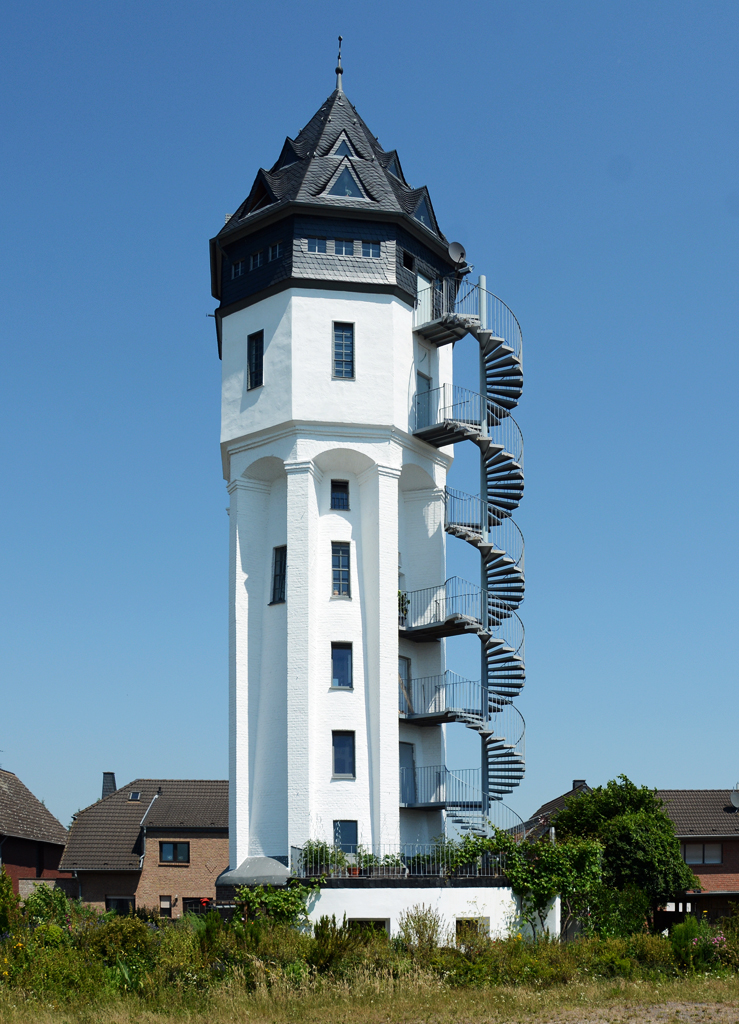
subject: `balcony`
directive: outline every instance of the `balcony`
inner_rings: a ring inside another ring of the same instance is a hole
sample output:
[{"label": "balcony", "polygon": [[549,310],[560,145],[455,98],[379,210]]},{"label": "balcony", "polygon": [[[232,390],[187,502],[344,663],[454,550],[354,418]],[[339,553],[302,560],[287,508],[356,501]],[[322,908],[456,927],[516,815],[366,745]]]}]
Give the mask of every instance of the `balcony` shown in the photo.
[{"label": "balcony", "polygon": [[428,287],[419,289],[414,312],[413,329],[432,343],[440,346],[459,340],[468,332],[479,336],[483,332],[500,340],[520,365],[522,354],[522,333],[517,319],[508,306],[494,294],[469,281],[446,277],[435,281]]},{"label": "balcony", "polygon": [[414,591],[399,593],[399,628],[404,638],[418,642],[426,642],[450,636],[471,633],[478,635],[490,647],[506,647],[517,653],[523,649],[523,624],[505,601],[493,597],[480,587],[458,577],[452,577],[441,585]]},{"label": "balcony", "polygon": [[399,798],[401,807],[430,810],[447,809],[451,807],[458,811],[483,811],[483,797],[481,783],[481,769],[466,769],[451,771],[444,765],[427,767],[400,768],[400,789]]},{"label": "balcony", "polygon": [[[424,844],[417,843],[360,845],[346,849],[320,841],[309,841],[302,847],[291,847],[291,873],[296,878],[384,878],[401,885],[405,882],[411,885],[420,877],[475,877],[502,878],[504,862],[501,856],[488,854],[460,863],[459,848],[455,842],[446,841]],[[525,837],[523,824],[514,812],[510,812],[510,830],[519,840]]]},{"label": "balcony", "polygon": [[508,453],[512,461],[521,466],[523,459],[523,438],[519,427],[510,415],[509,410],[480,394],[454,384],[445,384],[438,388],[419,392],[414,399],[412,431],[414,435],[437,447],[467,440],[472,440],[485,450],[486,455],[490,447]]}]

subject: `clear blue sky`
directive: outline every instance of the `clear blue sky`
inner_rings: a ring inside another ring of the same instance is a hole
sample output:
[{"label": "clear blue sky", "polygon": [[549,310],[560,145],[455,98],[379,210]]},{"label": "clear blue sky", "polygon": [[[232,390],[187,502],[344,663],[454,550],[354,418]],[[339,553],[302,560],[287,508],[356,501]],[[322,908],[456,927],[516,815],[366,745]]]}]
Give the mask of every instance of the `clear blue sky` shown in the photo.
[{"label": "clear blue sky", "polygon": [[[98,797],[103,769],[118,777],[226,777],[227,758],[227,500],[218,451],[219,374],[209,289],[207,240],[247,195],[258,166],[267,166],[332,91],[337,33],[344,34],[345,90],[386,149],[397,147],[410,182],[428,185],[442,226],[519,316],[524,334],[526,385],[519,416],[526,440],[526,495],[518,518],[527,540],[527,687],[520,703],[528,722],[528,778],[508,802],[524,816],[579,777],[598,784],[623,771],[638,782],[661,787],[731,787],[737,779],[737,397],[739,333],[739,6],[734,2],[501,2],[443,3],[169,2],[41,2],[5,9],[2,44],[2,263],[0,277],[3,310],[0,697],[0,763],[22,778],[62,820]],[[450,645],[450,667],[475,675],[478,653],[472,638]],[[450,573],[476,574],[471,548],[450,539]],[[450,766],[474,764],[477,744],[452,736]],[[452,482],[465,489],[474,476],[473,452],[460,451]],[[468,380],[475,354],[458,346],[459,380]]]}]

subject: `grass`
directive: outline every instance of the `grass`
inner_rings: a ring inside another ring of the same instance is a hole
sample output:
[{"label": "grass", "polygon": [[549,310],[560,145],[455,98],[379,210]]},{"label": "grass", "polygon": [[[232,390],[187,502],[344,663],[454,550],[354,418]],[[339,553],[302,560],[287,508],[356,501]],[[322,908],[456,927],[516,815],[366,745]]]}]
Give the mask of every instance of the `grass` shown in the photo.
[{"label": "grass", "polygon": [[174,986],[160,1007],[145,1008],[138,996],[116,997],[102,1004],[58,1007],[51,1003],[24,999],[20,993],[8,993],[0,997],[0,1023],[7,1024],[207,1024],[399,1024],[513,1024],[517,1022],[619,1022],[624,1021],[739,1022],[739,978],[692,977],[654,981],[613,980],[560,985],[545,989],[503,986],[449,989],[436,975],[420,972],[397,981],[374,974],[356,975],[351,982],[317,977],[298,985],[262,984],[248,993],[236,978],[209,994],[195,997]]}]

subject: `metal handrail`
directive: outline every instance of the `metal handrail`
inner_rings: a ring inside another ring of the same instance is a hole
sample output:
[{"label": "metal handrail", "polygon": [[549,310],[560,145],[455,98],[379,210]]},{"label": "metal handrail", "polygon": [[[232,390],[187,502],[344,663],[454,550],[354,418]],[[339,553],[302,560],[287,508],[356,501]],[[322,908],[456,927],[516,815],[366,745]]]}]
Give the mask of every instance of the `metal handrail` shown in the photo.
[{"label": "metal handrail", "polygon": [[401,806],[444,805],[466,806],[470,809],[483,810],[482,800],[481,769],[463,769],[451,771],[444,764],[412,768],[400,768],[399,793]]},{"label": "metal handrail", "polygon": [[[498,854],[487,854],[462,864],[458,863],[458,847],[454,842],[379,844],[366,845],[360,844],[349,848],[312,840],[301,847],[291,847],[291,875],[302,878],[330,878],[363,877],[374,878],[443,877],[451,875],[458,877],[502,877],[504,872],[504,858]],[[510,813],[501,817],[507,823],[503,830],[512,833],[520,842],[525,836],[525,829],[518,815],[506,808]]]},{"label": "metal handrail", "polygon": [[522,333],[520,325],[513,311],[497,296],[473,282],[448,277],[435,280],[430,287],[419,289],[414,310],[414,328],[421,327],[423,323],[439,319],[445,316],[454,315],[469,319],[474,328],[484,324],[484,329],[492,331],[493,336],[503,338],[516,357],[522,359]]},{"label": "metal handrail", "polygon": [[508,516],[501,519],[501,513],[485,499],[446,487],[445,494],[445,529],[456,528],[481,536],[487,530],[489,542],[493,544],[496,550],[504,551],[512,558],[515,565],[524,570],[524,540],[522,532],[513,519]]},{"label": "metal handrail", "polygon": [[494,597],[481,587],[458,577],[452,577],[440,585],[401,593],[399,598],[400,624],[410,629],[441,625],[453,618],[462,618],[478,624],[493,637],[501,639],[517,653],[523,648],[524,630],[521,620],[504,600]]},{"label": "metal handrail", "polygon": [[523,439],[521,431],[509,411],[480,394],[453,384],[445,384],[440,387],[416,394],[413,401],[414,411],[414,432],[448,422],[473,429],[483,431],[483,410],[487,411],[484,426],[485,433],[494,443],[502,446],[520,466],[523,462]]}]

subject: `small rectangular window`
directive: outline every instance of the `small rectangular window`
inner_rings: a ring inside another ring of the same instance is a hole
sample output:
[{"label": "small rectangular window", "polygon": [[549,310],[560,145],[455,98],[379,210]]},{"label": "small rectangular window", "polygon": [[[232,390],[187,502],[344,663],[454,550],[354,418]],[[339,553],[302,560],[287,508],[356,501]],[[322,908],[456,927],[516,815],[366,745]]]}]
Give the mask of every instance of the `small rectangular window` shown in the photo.
[{"label": "small rectangular window", "polygon": [[411,254],[406,251],[403,251],[403,267],[413,272],[415,264],[414,258]]},{"label": "small rectangular window", "polygon": [[187,898],[183,898],[182,905],[183,913],[186,914],[190,913],[195,914],[206,914],[211,910],[212,902],[210,898],[206,897],[191,897]]},{"label": "small rectangular window", "polygon": [[189,842],[159,842],[160,856],[160,862],[165,863],[175,863],[184,864],[190,862],[190,846]]},{"label": "small rectangular window", "polygon": [[347,731],[333,731],[332,736],[333,758],[333,776],[341,778],[355,778],[355,733]]},{"label": "small rectangular window", "polygon": [[262,266],[264,262],[264,252],[265,251],[261,250],[249,256],[249,267],[250,271]]},{"label": "small rectangular window", "polygon": [[309,237],[307,240],[308,244],[308,251],[318,253],[326,253],[326,238]]},{"label": "small rectangular window", "polygon": [[352,240],[336,239],[334,243],[334,252],[338,255],[354,256],[354,244]]},{"label": "small rectangular window", "polygon": [[125,896],[121,897],[113,896],[105,896],[105,908],[107,912],[112,911],[120,915],[124,915],[132,914],[135,910],[135,897],[131,896]]},{"label": "small rectangular window", "polygon": [[350,543],[332,543],[332,595],[350,597]]},{"label": "small rectangular window", "polygon": [[245,266],[245,261],[242,260],[237,262],[232,265],[232,280],[238,278],[244,274]]},{"label": "small rectangular window", "polygon": [[271,604],[286,602],[286,558],[287,546],[274,547],[273,556],[272,591]]},{"label": "small rectangular window", "polygon": [[704,864],[722,864],[722,844],[718,843],[706,843],[704,846]]},{"label": "small rectangular window", "polygon": [[269,246],[269,262],[279,258],[283,255],[283,243],[280,241]]},{"label": "small rectangular window", "polygon": [[263,330],[248,336],[247,343],[247,389],[251,390],[263,385]]},{"label": "small rectangular window", "polygon": [[345,688],[349,689],[353,688],[352,664],[352,643],[331,643],[332,671],[332,687],[337,688]]},{"label": "small rectangular window", "polygon": [[362,241],[362,256],[372,258],[380,258],[380,242],[372,242]]},{"label": "small rectangular window", "polygon": [[172,904],[171,895],[160,896],[160,905],[159,907],[160,917],[165,918],[171,918],[172,914]]},{"label": "small rectangular window", "polygon": [[333,824],[334,828],[334,846],[346,853],[355,853],[358,843],[358,822],[355,820],[334,820]]},{"label": "small rectangular window", "polygon": [[354,379],[354,324],[335,322],[334,327],[333,352],[333,377],[340,379]]},{"label": "small rectangular window", "polygon": [[349,485],[347,481],[331,480],[331,509],[349,510]]},{"label": "small rectangular window", "polygon": [[133,791],[129,793],[129,801],[140,801],[140,795],[141,797],[140,791]]}]

